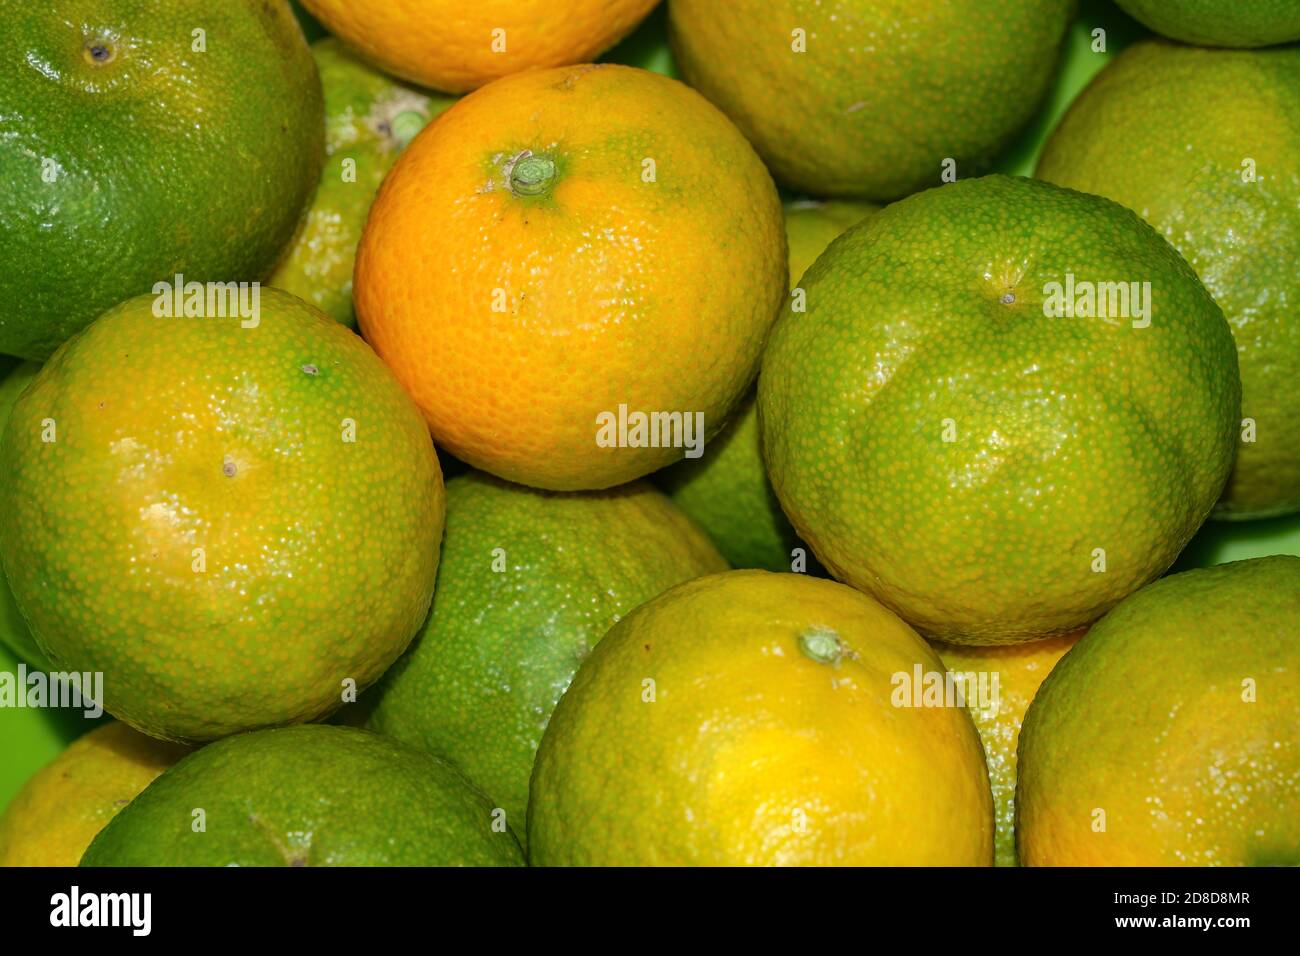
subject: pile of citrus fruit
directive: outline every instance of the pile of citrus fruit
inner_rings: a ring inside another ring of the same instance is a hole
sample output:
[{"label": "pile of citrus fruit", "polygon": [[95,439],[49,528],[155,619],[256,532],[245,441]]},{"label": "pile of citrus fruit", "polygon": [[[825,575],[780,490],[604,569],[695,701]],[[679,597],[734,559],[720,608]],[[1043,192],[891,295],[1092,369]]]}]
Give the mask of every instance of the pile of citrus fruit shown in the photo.
[{"label": "pile of citrus fruit", "polygon": [[1300,856],[1300,6],[1287,2],[984,0],[569,0],[374,0],[59,0],[8,12],[0,40],[0,354],[0,865],[119,865],[1295,865]]}]

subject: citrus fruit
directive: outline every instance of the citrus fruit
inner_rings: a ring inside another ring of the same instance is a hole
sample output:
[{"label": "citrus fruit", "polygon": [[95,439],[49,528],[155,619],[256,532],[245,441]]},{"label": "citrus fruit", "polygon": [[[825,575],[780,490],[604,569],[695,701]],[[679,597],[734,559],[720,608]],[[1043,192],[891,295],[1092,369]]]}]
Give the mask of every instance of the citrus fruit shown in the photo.
[{"label": "citrus fruit", "polygon": [[995,819],[995,866],[1017,866],[1014,826],[1015,817],[1016,749],[1024,715],[1038,688],[1058,661],[1082,636],[1081,632],[1017,645],[987,646],[936,645],[935,649],[954,678],[960,682],[965,701],[981,739],[989,772]]},{"label": "citrus fruit", "polygon": [[530,861],[535,864],[622,865],[988,865],[992,858],[992,804],[982,750],[970,717],[961,706],[904,706],[898,690],[919,671],[942,675],[942,662],[912,629],[875,601],[838,583],[792,574],[735,570],[686,582],[643,605],[613,627],[584,662],[546,730],[532,778],[528,826]]},{"label": "citrus fruit", "polygon": [[1119,7],[1146,26],[1168,37],[1190,44],[1224,47],[1258,47],[1290,42],[1300,38],[1300,3],[1295,0],[1251,0],[1247,4],[1237,0],[1116,0]]},{"label": "citrus fruit", "polygon": [[635,68],[605,65],[559,68],[507,77],[462,99],[422,133],[399,157],[373,205],[358,253],[354,292],[360,328],[424,412],[438,443],[469,464],[512,481],[553,490],[599,489],[630,481],[690,454],[717,432],[753,379],[764,338],[785,293],[785,249],[779,198],[765,169],[739,132],[700,96],[676,81]]},{"label": "citrus fruit", "polygon": [[0,817],[0,866],[76,866],[89,843],[107,822],[166,769],[187,753],[185,746],[148,737],[119,722],[108,722],[77,739],[61,754],[32,777]]},{"label": "citrus fruit", "polygon": [[442,485],[434,450],[417,411],[382,364],[357,336],[289,294],[263,288],[257,321],[218,316],[156,317],[154,296],[136,297],[111,310],[60,349],[17,401],[0,447],[0,546],[12,590],[41,648],[60,669],[104,673],[104,708],[151,735],[182,740],[206,740],[244,729],[318,718],[342,704],[345,693],[371,684],[400,655],[424,618],[431,599],[443,513]]},{"label": "citrus fruit", "polygon": [[356,728],[307,724],[240,734],[205,746],[159,777],[97,836],[82,858],[82,866],[506,866],[523,864],[519,844],[489,802],[450,766],[399,742]]},{"label": "citrus fruit", "polygon": [[1300,557],[1273,556],[1171,575],[1134,594],[1106,615],[1053,670],[1028,710],[1020,738],[1016,836],[1023,865],[1296,865],[1300,860],[1300,740]]},{"label": "citrus fruit", "polygon": [[355,252],[373,196],[399,152],[430,119],[455,102],[451,97],[426,93],[383,75],[354,55],[335,38],[323,38],[310,47],[321,77],[325,107],[325,163],[308,216],[268,283],[295,294],[346,325],[355,326],[352,292]]},{"label": "citrus fruit", "polygon": [[[765,473],[760,447],[756,405],[752,395],[743,401],[721,433],[706,445],[702,458],[683,461],[661,473],[660,480],[674,501],[710,535],[729,562],[737,568],[760,568],[773,571],[806,570],[807,553],[782,511]],[[848,201],[801,201],[787,205],[785,212],[790,283],[796,283],[805,270],[838,234],[878,208],[870,204]]]},{"label": "citrus fruit", "polygon": [[[19,610],[0,566],[0,641],[23,660],[44,670],[49,670],[49,662],[39,648]],[[28,362],[20,365],[8,372],[0,382],[0,434],[2,434],[15,402],[36,375],[40,367],[37,363]]]},{"label": "citrus fruit", "polygon": [[705,530],[732,566],[739,568],[759,568],[772,571],[806,570],[808,553],[784,515],[765,473],[760,447],[756,404],[752,395],[744,399],[722,432],[707,444],[702,459],[682,462],[661,473],[659,480],[673,502]]},{"label": "citrus fruit", "polygon": [[860,222],[880,208],[872,203],[849,200],[816,200],[804,199],[787,203],[785,207],[785,223],[788,246],[789,283],[792,288],[797,287],[802,276],[833,240],[850,227]]},{"label": "citrus fruit", "polygon": [[669,6],[671,36],[677,61],[685,78],[737,122],[782,183],[817,195],[892,200],[940,182],[947,161],[955,163],[958,176],[980,171],[1030,118],[1047,91],[1074,7],[1072,0],[1009,0],[996,4],[973,0],[917,4],[909,0],[734,0],[723,9],[713,0],[674,0]]},{"label": "citrus fruit", "polygon": [[370,726],[451,761],[506,811],[506,818],[523,831],[534,755],[551,714],[584,657],[612,624],[643,602],[690,578],[726,569],[727,564],[704,535],[658,491],[640,482],[605,492],[551,493],[524,488],[473,471],[447,483],[447,524],[433,609],[417,641],[379,683]]},{"label": "citrus fruit", "polygon": [[1129,48],[1084,91],[1051,136],[1037,170],[1039,178],[1111,198],[1137,211],[1172,243],[1193,267],[1225,313],[1237,343],[1242,383],[1242,411],[1234,468],[1216,515],[1231,519],[1268,517],[1300,510],[1300,394],[1294,386],[1300,375],[1300,324],[1295,321],[1294,303],[1300,296],[1300,279],[1294,265],[1300,257],[1300,172],[1294,160],[1300,148],[1300,47],[1253,51],[1196,49],[1154,39]]},{"label": "citrus fruit", "polygon": [[562,5],[540,0],[484,0],[470,5],[457,0],[396,0],[384,3],[357,3],[352,0],[302,0],[304,6],[330,30],[385,70],[427,87],[457,93],[472,90],[500,77],[529,69],[585,62],[617,43],[655,6],[657,0],[567,0]]},{"label": "citrus fruit", "polygon": [[6,13],[0,45],[0,115],[7,117],[0,143],[0,247],[6,251],[0,284],[0,351],[39,360],[109,307],[179,273],[194,281],[249,281],[265,278],[294,232],[320,173],[323,135],[321,90],[309,50],[286,3],[240,0],[214,5],[203,0],[56,0],[43,4],[19,4]]},{"label": "citrus fruit", "polygon": [[1210,511],[1230,470],[1240,399],[1235,347],[1221,311],[1177,252],[1132,212],[1110,201],[1031,180],[992,176],[943,186],[893,204],[836,240],[801,280],[807,312],[786,309],[770,336],[758,386],[763,449],[773,486],[792,525],[835,577],[871,593],[928,636],[957,643],[1012,643],[1076,630],[1167,569]]}]

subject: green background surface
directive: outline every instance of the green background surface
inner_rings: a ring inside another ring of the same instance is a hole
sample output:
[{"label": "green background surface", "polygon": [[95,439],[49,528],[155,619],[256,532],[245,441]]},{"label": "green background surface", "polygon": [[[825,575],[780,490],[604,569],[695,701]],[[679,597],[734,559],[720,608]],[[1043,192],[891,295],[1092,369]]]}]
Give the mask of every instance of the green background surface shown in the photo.
[{"label": "green background surface", "polygon": [[[1146,31],[1105,0],[1084,0],[1070,36],[1056,84],[1038,116],[1007,150],[996,168],[1004,173],[1030,175],[1047,135],[1073,99],[1105,62]],[[29,776],[95,723],[76,712],[0,708],[0,810],[4,807]],[[1258,522],[1207,524],[1179,558],[1174,571],[1278,553],[1300,554],[1300,515]],[[602,59],[623,62],[676,75],[666,40],[666,20],[662,5],[638,31]],[[16,672],[18,661],[0,645],[0,671]],[[1106,30],[1106,52],[1092,52],[1094,29]],[[323,30],[303,14],[309,39],[323,35]],[[0,375],[8,373],[12,363],[0,357]]]}]

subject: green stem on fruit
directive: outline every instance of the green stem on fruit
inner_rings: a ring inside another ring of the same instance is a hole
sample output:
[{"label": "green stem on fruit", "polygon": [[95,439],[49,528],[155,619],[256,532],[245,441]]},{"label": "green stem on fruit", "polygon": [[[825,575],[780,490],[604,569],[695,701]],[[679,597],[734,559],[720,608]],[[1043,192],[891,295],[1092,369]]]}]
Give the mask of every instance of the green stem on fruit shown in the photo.
[{"label": "green stem on fruit", "polygon": [[826,664],[838,664],[843,655],[844,649],[838,634],[832,629],[822,626],[814,626],[803,631],[799,637],[799,646],[802,653],[816,662]]},{"label": "green stem on fruit", "polygon": [[529,155],[518,160],[512,167],[510,177],[510,187],[513,192],[520,195],[531,196],[538,195],[546,191],[550,186],[555,174],[555,165],[553,161],[543,156]]}]

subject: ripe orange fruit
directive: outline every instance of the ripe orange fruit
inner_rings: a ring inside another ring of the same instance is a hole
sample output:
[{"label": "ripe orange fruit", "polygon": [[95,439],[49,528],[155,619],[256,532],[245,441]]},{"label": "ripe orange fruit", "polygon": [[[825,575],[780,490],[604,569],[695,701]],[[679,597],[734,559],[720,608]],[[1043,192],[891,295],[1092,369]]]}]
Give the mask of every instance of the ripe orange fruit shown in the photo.
[{"label": "ripe orange fruit", "polygon": [[[421,407],[439,444],[464,461],[509,480],[555,490],[596,489],[627,482],[682,458],[689,430],[714,435],[753,379],[764,339],[786,292],[786,253],[781,204],[766,169],[738,131],[699,95],[675,80],[630,67],[589,65],[526,73],[501,80],[461,100],[418,136],[397,161],[374,203],[358,253],[354,293],[360,329]],[[676,415],[668,428],[636,432],[634,416]]]},{"label": "ripe orange fruit", "polygon": [[537,67],[551,67],[588,61],[621,40],[649,13],[658,0],[511,0],[386,0],[382,2],[358,2],[354,0],[302,0],[304,6],[326,27],[389,72],[434,89],[458,93],[474,89],[496,78]]},{"label": "ripe orange fruit", "polygon": [[844,585],[799,574],[733,570],[684,583],[645,603],[609,630],[580,668],[546,730],[532,777],[528,824],[530,862],[546,865],[990,865],[993,852],[992,799],[980,740],[964,707],[927,701],[914,677],[943,679],[944,664],[913,630],[879,603]]},{"label": "ripe orange fruit", "polygon": [[431,605],[443,516],[443,488],[434,449],[419,413],[385,367],[358,336],[299,299],[274,289],[260,289],[260,315],[156,317],[153,295],[126,300],[61,347],[17,401],[0,443],[0,539],[8,582],[40,648],[60,670],[103,672],[105,709],[150,735],[178,740],[208,740],[241,730],[320,718],[342,705],[347,690],[365,688],[405,650]]}]

